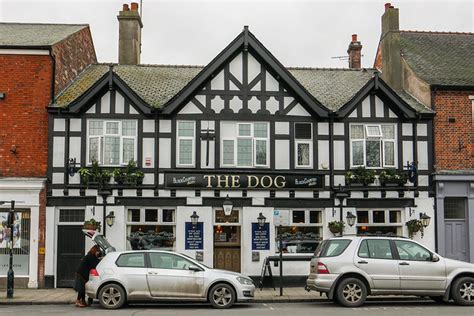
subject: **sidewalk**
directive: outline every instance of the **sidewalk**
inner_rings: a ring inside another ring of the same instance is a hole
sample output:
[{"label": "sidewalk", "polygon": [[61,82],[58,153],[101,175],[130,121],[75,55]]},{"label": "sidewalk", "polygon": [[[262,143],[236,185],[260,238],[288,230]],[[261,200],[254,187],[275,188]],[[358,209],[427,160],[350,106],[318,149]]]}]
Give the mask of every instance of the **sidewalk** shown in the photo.
[{"label": "sidewalk", "polygon": [[[77,295],[73,289],[57,288],[59,289],[15,289],[14,295],[14,299],[6,299],[6,289],[0,289],[0,305],[53,305],[57,304],[61,305],[74,303]],[[320,296],[318,292],[313,291],[309,292],[305,291],[303,287],[283,288],[283,296],[279,296],[279,287],[274,290],[271,288],[267,288],[260,291],[258,288],[255,292],[255,302],[264,302],[268,303],[289,302],[323,301],[327,300],[326,296]],[[376,298],[369,298],[369,300],[375,299],[378,300],[406,300],[421,299],[413,296],[380,296]]]}]

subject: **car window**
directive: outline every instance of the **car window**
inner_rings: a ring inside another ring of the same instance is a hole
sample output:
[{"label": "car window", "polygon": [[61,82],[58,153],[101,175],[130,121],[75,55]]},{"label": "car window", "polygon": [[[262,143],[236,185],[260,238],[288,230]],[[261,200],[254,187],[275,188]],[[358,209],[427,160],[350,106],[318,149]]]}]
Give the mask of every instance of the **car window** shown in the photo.
[{"label": "car window", "polygon": [[431,261],[431,254],[428,250],[417,244],[413,242],[407,241],[396,240],[395,242],[399,256],[401,260],[426,261]]},{"label": "car window", "polygon": [[385,259],[393,259],[393,255],[390,246],[390,241],[385,239],[367,239],[362,241],[358,251],[358,256],[362,258]]},{"label": "car window", "polygon": [[321,249],[315,251],[315,256],[322,257],[333,257],[341,255],[347,247],[350,244],[351,240],[345,239],[338,239],[336,240],[326,240],[323,245]]},{"label": "car window", "polygon": [[117,259],[116,264],[117,266],[122,267],[145,267],[145,263],[144,254],[142,253],[126,253],[128,254],[123,254]]},{"label": "car window", "polygon": [[188,270],[189,266],[194,264],[192,262],[180,256],[175,255],[166,253],[149,253],[150,259],[150,263],[152,268],[165,269],[169,269]]}]

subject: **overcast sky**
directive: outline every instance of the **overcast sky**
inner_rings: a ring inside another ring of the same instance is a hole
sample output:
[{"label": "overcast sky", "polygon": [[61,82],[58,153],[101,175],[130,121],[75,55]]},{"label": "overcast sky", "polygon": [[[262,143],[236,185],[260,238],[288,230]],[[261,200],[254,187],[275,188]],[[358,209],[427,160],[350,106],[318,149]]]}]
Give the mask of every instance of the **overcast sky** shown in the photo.
[{"label": "overcast sky", "polygon": [[[251,32],[286,66],[327,67],[347,67],[347,61],[331,58],[335,56],[344,56],[352,34],[357,33],[362,44],[362,63],[364,67],[372,67],[380,32],[380,22],[386,0],[359,1],[277,0],[187,0],[143,0],[142,64],[189,64],[204,65],[211,61],[242,29],[244,25],[249,25]],[[40,0],[0,0],[0,22],[82,23],[90,24],[97,55],[100,62],[116,62],[118,47],[118,12],[126,1],[116,0],[79,1],[75,0],[50,1]],[[474,0],[458,1],[419,1],[397,0],[391,3],[400,9],[400,29],[407,30],[449,31],[474,32]]]}]

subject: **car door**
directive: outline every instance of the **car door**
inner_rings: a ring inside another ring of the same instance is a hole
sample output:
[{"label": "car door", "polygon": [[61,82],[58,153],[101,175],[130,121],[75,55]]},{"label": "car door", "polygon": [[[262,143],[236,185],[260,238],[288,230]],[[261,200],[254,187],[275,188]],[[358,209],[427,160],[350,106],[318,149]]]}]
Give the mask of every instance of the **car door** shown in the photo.
[{"label": "car door", "polygon": [[130,296],[130,297],[137,296],[149,296],[149,293],[147,285],[147,271],[145,255],[143,252],[135,252],[131,253],[124,253],[120,255],[117,259],[115,263],[117,267],[114,272],[114,276],[123,282]]},{"label": "car door", "polygon": [[149,252],[149,266],[147,274],[148,283],[150,294],[154,297],[188,297],[193,298],[200,297],[204,297],[204,291],[203,287],[204,279],[204,270],[199,271],[189,270],[190,265],[196,267],[195,263],[180,255],[164,252]]},{"label": "car door", "polygon": [[395,257],[394,252],[390,244],[390,240],[378,238],[376,239],[363,239],[356,254],[354,264],[368,275],[372,282],[371,286],[373,291],[383,291],[393,293],[397,293],[400,289],[400,282],[398,262]]},{"label": "car door", "polygon": [[401,291],[438,291],[442,294],[446,287],[446,269],[444,259],[437,257],[439,261],[433,261],[433,256],[431,252],[417,243],[407,240],[393,240],[398,253],[401,284]]}]

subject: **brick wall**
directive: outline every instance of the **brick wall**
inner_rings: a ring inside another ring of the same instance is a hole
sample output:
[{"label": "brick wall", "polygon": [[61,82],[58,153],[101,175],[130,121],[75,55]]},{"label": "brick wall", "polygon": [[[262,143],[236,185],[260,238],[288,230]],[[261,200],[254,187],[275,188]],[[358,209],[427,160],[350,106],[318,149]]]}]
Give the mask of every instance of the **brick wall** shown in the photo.
[{"label": "brick wall", "polygon": [[[47,168],[48,128],[48,117],[45,107],[49,104],[51,97],[52,61],[50,56],[14,55],[0,55],[0,91],[5,92],[5,99],[0,100],[0,176],[21,177],[36,177],[45,176]],[[16,147],[16,154],[11,152]]]},{"label": "brick wall", "polygon": [[435,97],[435,105],[436,115],[434,119],[435,157],[436,170],[463,170],[474,169],[474,158],[472,155],[472,144],[474,141],[472,115],[472,102],[469,98],[470,95],[474,95],[474,91],[437,91]]},{"label": "brick wall", "polygon": [[89,26],[70,36],[52,47],[52,54],[56,60],[55,71],[56,75],[55,82],[55,93],[57,94],[67,86],[79,73],[89,65],[93,63],[97,63],[97,61]]}]

